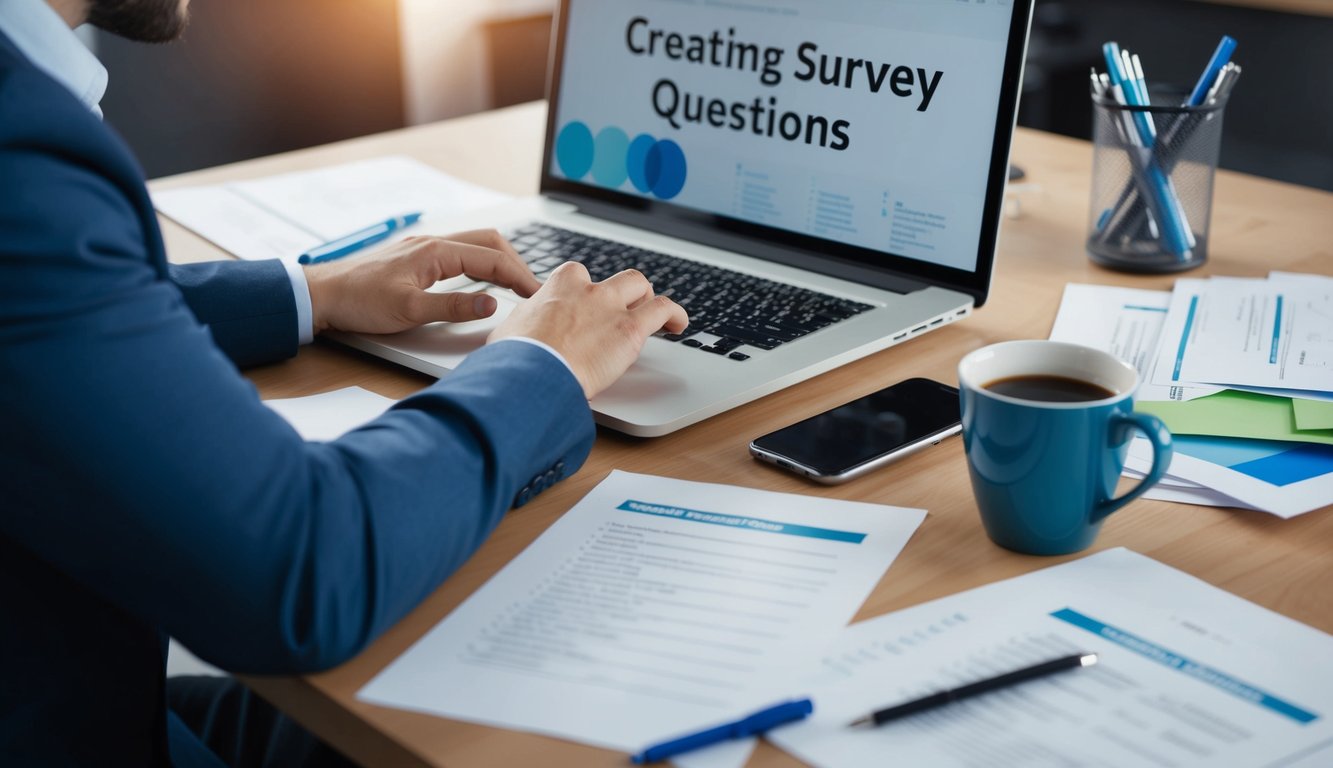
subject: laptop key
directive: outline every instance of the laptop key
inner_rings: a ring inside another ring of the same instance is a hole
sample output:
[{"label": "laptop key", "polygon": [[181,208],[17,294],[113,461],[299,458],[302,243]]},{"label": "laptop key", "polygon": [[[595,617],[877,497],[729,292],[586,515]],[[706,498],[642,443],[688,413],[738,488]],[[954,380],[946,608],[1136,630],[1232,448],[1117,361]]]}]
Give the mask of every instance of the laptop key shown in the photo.
[{"label": "laptop key", "polygon": [[681,343],[685,346],[690,347],[699,348],[703,347],[703,343],[698,340],[693,338],[685,338]]},{"label": "laptop key", "polygon": [[785,340],[774,338],[770,336],[735,326],[715,326],[707,331],[724,337],[737,340],[745,344],[766,350],[771,350],[782,344]]},{"label": "laptop key", "polygon": [[[690,317],[690,328],[680,334],[665,334],[661,337],[724,355],[743,344],[770,350],[870,309],[869,305],[762,278],[545,225],[536,225],[518,230],[534,272],[545,274],[551,266],[567,260],[583,263],[593,280],[602,281],[630,267],[643,273],[661,293],[668,295],[685,308]],[[719,341],[709,346],[688,337],[703,331],[720,337]],[[529,238],[538,242],[527,247]]]},{"label": "laptop key", "polygon": [[733,352],[728,355],[730,359],[738,361],[744,361],[750,359],[750,356],[744,353],[738,352]]},{"label": "laptop key", "polygon": [[665,333],[660,337],[671,342],[676,342],[684,340],[698,333],[698,329],[687,329],[680,334]]}]

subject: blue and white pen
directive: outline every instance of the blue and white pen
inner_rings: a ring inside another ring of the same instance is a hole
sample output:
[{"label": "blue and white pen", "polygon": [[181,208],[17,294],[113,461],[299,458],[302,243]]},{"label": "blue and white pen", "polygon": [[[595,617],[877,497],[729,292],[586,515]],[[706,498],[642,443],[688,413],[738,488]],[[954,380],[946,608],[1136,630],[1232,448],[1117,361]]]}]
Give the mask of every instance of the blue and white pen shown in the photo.
[{"label": "blue and white pen", "polygon": [[750,715],[740,720],[667,741],[648,748],[630,758],[634,764],[646,764],[668,759],[676,755],[729,740],[759,735],[778,726],[806,718],[813,710],[811,699],[800,699],[785,702]]},{"label": "blue and white pen", "polygon": [[398,230],[411,226],[421,218],[422,213],[411,213],[396,217],[349,234],[314,248],[300,255],[297,262],[303,265],[320,263],[338,259],[386,239]]}]

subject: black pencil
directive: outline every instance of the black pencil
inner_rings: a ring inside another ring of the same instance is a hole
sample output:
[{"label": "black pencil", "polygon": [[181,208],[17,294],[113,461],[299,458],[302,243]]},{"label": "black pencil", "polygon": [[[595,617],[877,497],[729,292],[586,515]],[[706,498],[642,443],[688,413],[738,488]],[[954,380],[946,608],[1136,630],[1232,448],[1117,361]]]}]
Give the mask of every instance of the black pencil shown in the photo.
[{"label": "black pencil", "polygon": [[876,711],[850,723],[849,727],[871,724],[877,726],[885,722],[1030,680],[1067,670],[1089,666],[1097,662],[1097,654],[1078,654],[1044,662],[979,681],[955,689],[942,691],[911,701]]}]

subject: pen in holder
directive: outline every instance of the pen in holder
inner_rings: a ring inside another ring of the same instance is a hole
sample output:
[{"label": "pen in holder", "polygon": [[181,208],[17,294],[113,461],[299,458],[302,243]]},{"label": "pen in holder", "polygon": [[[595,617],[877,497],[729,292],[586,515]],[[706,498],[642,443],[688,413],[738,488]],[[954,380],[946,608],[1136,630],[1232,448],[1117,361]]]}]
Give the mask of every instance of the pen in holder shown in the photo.
[{"label": "pen in holder", "polygon": [[1113,269],[1137,272],[1175,272],[1198,267],[1206,261],[1214,179],[1220,149],[1225,99],[1198,106],[1165,106],[1183,104],[1186,99],[1181,93],[1162,93],[1151,100],[1156,106],[1124,105],[1106,95],[1093,94],[1094,124],[1094,165],[1087,250],[1094,262]]}]

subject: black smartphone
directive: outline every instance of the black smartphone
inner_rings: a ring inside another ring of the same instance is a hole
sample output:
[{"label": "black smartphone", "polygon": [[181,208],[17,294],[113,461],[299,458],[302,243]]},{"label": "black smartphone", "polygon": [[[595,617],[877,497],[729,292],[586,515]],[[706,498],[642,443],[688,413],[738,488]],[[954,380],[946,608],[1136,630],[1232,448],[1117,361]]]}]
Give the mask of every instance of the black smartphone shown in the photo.
[{"label": "black smartphone", "polygon": [[825,484],[842,483],[961,432],[959,393],[955,388],[925,378],[912,378],[756,439],[749,444],[752,456]]}]

